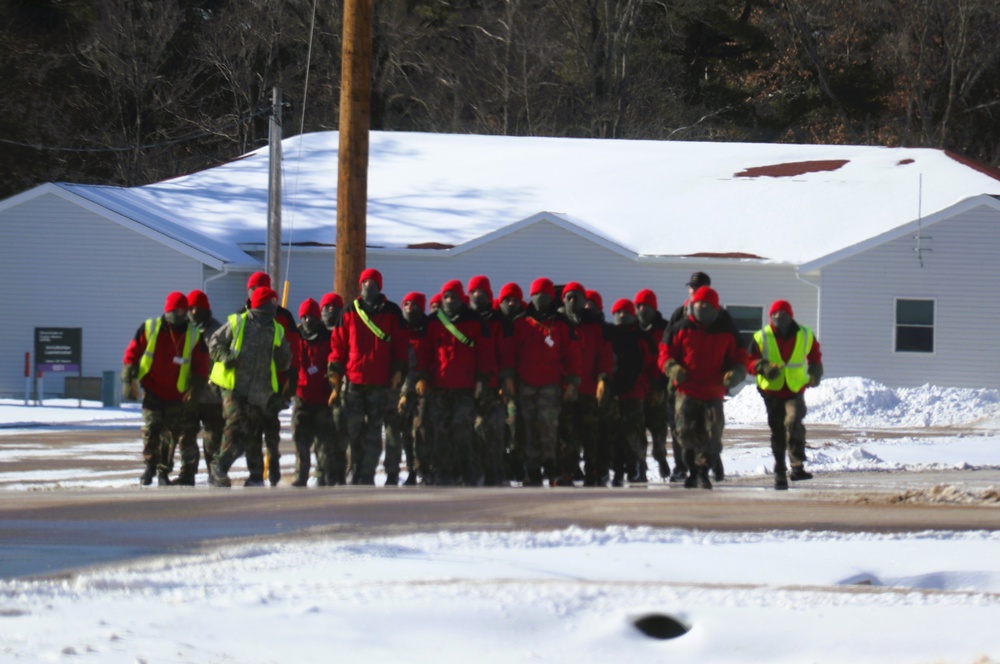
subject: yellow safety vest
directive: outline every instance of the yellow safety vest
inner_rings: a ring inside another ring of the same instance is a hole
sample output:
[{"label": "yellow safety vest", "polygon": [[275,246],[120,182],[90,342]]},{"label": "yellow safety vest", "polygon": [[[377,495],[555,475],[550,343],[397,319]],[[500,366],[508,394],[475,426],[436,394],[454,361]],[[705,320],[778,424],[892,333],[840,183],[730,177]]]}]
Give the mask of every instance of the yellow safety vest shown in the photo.
[{"label": "yellow safety vest", "polygon": [[809,378],[806,359],[811,350],[814,338],[811,330],[807,327],[800,325],[796,337],[795,345],[792,354],[787,363],[783,364],[775,335],[773,329],[768,325],[754,334],[754,339],[761,351],[761,358],[782,368],[781,375],[771,381],[762,374],[757,374],[757,384],[760,389],[768,391],[780,391],[786,384],[792,392],[798,393],[808,384]]},{"label": "yellow safety vest", "polygon": [[[227,390],[233,390],[236,383],[236,367],[228,368],[222,362],[214,362],[209,379],[213,383]],[[238,356],[241,349],[247,313],[233,314],[228,317],[228,321],[233,334],[230,349],[231,355]],[[284,330],[281,324],[274,320],[274,334],[273,347],[279,347],[284,337]],[[272,389],[274,393],[278,393],[279,389],[278,377],[272,350],[272,355],[270,367]]]},{"label": "yellow safety vest", "polygon": [[[182,393],[186,391],[190,384],[191,354],[200,337],[200,332],[197,327],[189,323],[185,335],[185,342],[180,362],[180,369],[177,384],[177,390]],[[138,380],[142,379],[152,368],[156,344],[162,324],[162,318],[145,320],[145,330],[147,345],[139,364]]]}]

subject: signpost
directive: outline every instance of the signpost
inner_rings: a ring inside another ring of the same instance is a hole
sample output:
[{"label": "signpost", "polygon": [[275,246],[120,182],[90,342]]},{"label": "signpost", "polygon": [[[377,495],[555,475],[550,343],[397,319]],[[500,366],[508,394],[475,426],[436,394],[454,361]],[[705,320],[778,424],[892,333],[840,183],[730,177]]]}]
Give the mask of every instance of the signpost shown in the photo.
[{"label": "signpost", "polygon": [[[76,372],[82,380],[82,328],[35,328],[35,365],[39,378],[39,388],[38,403],[43,400],[41,376],[46,372],[54,373],[59,372]],[[82,407],[82,392],[78,400],[78,407]]]}]

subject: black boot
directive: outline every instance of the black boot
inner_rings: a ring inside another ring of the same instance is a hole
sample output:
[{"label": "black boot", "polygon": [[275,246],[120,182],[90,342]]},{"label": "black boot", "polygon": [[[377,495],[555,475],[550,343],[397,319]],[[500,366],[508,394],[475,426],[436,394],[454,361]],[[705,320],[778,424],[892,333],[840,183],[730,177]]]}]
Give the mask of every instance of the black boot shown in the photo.
[{"label": "black boot", "polygon": [[793,466],[791,471],[789,475],[789,479],[793,481],[808,480],[813,478],[812,474],[804,470],[803,466]]},{"label": "black boot", "polygon": [[308,473],[298,473],[295,479],[290,486],[298,488],[303,488],[307,487],[308,481]]},{"label": "black boot", "polygon": [[218,457],[217,456],[209,468],[209,484],[214,487],[225,488],[231,487],[231,481],[228,475],[228,469],[223,470],[219,462]]},{"label": "black boot", "polygon": [[657,459],[661,481],[667,481],[670,475],[670,469],[668,463],[665,459]]},{"label": "black boot", "polygon": [[278,455],[269,455],[268,464],[268,478],[269,482],[272,487],[277,485],[281,478],[281,469]]},{"label": "black boot", "polygon": [[157,469],[157,482],[158,486],[170,486],[172,483],[169,477],[169,471],[163,468],[159,467]]},{"label": "black boot", "polygon": [[185,486],[195,486],[195,479],[196,473],[195,468],[184,465],[182,468],[174,484]]},{"label": "black boot", "polygon": [[399,478],[398,474],[387,474],[384,486],[387,487],[399,487]]},{"label": "black boot", "polygon": [[697,478],[696,482],[697,488],[711,490],[712,488],[712,484],[709,478],[709,468],[706,466],[697,466]]},{"label": "black boot", "polygon": [[687,477],[687,473],[679,469],[675,469],[673,473],[669,477],[669,483],[681,483],[686,481]]},{"label": "black boot", "polygon": [[788,490],[789,486],[787,477],[785,472],[776,472],[775,475],[774,486],[775,490]]},{"label": "black boot", "polygon": [[156,465],[147,465],[144,471],[139,480],[141,486],[147,486],[151,485],[153,477],[156,475]]}]

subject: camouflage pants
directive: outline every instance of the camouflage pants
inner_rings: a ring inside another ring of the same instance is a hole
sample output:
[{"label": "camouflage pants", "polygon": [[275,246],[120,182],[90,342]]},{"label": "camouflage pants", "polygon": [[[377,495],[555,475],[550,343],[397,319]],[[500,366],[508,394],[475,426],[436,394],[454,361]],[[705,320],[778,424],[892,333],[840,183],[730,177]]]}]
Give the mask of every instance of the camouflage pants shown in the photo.
[{"label": "camouflage pants", "polygon": [[264,409],[258,406],[251,405],[246,398],[231,391],[223,390],[223,415],[225,422],[220,450],[217,459],[219,470],[222,475],[227,474],[234,461],[245,453],[249,447],[253,445],[256,439],[259,445],[259,436],[263,420],[267,415]]},{"label": "camouflage pants", "polygon": [[616,480],[625,480],[629,474],[638,474],[642,467],[646,452],[646,426],[644,416],[645,412],[644,401],[637,399],[618,399],[614,422],[614,466]]},{"label": "camouflage pants", "polygon": [[246,459],[251,481],[262,481],[264,473],[264,449],[267,449],[267,461],[269,469],[269,475],[273,478],[280,477],[280,411],[284,409],[285,404],[278,395],[274,395],[269,401],[266,407],[261,409],[262,415],[255,433],[251,438],[246,448]]},{"label": "camouflage pants", "polygon": [[389,389],[386,404],[387,409],[384,420],[385,446],[385,453],[383,462],[388,484],[398,481],[398,476],[403,456],[404,441],[406,436],[405,431],[408,425],[398,412],[398,404],[401,391]]},{"label": "camouflage pants", "polygon": [[484,486],[501,486],[505,481],[504,458],[506,407],[498,398],[490,398],[478,404],[474,427],[476,438],[475,450],[479,452],[479,460],[475,469],[481,474]]},{"label": "camouflage pants", "polygon": [[802,466],[806,460],[805,445],[806,431],[803,422],[807,410],[802,392],[791,397],[783,398],[763,395],[771,436],[771,448],[775,460],[774,473],[783,473],[787,471],[785,460],[786,451],[791,467]]},{"label": "camouflage pants", "polygon": [[386,467],[390,466],[390,436],[393,440],[392,446],[399,449],[399,452],[392,452],[398,466],[404,454],[408,474],[425,473],[430,469],[430,453],[425,439],[426,421],[426,399],[420,398],[414,393],[409,393],[403,412],[398,412],[398,399],[394,400],[390,399],[390,411],[386,419]]},{"label": "camouflage pants", "polygon": [[369,386],[350,383],[343,396],[344,404],[344,419],[345,435],[351,451],[351,464],[355,471],[354,484],[374,484],[374,477],[382,451],[382,431],[387,408],[389,389],[384,386]]},{"label": "camouflage pants", "polygon": [[430,393],[428,409],[433,431],[434,468],[435,484],[446,485],[456,484],[459,478],[463,477],[462,472],[469,467],[475,438],[474,428],[476,413],[472,389],[435,389]]},{"label": "camouflage pants", "polygon": [[525,464],[528,474],[537,476],[544,465],[550,474],[554,473],[557,450],[558,424],[561,408],[562,390],[560,385],[550,385],[536,387],[520,384],[518,392],[518,409],[523,417],[525,433]]},{"label": "camouflage pants", "polygon": [[[666,441],[669,429],[668,420],[668,410],[665,390],[654,388],[646,398],[643,404],[644,428],[648,430],[652,440],[652,455],[655,461],[666,461]],[[646,454],[644,449],[641,462],[645,463]]]},{"label": "camouflage pants", "polygon": [[683,449],[684,459],[689,471],[694,472],[695,466],[706,467],[711,465],[713,459],[721,457],[722,435],[724,424],[723,399],[703,401],[692,398],[678,391],[676,399],[675,414],[678,437]]},{"label": "camouflage pants", "polygon": [[328,477],[333,476],[335,469],[328,465],[337,458],[334,448],[336,438],[332,411],[326,403],[316,404],[307,403],[297,397],[293,399],[292,424],[292,435],[296,452],[296,480],[304,482],[308,479],[311,463],[311,456],[315,450],[318,470]]},{"label": "camouflage pants", "polygon": [[571,477],[579,471],[582,450],[585,465],[584,478],[597,479],[597,451],[599,435],[599,408],[596,396],[580,394],[575,402],[564,404],[561,409],[559,420],[558,460],[560,472],[566,476]]},{"label": "camouflage pants", "polygon": [[189,421],[193,429],[190,435],[197,437],[199,431],[203,431],[202,444],[203,454],[206,466],[209,467],[221,448],[224,425],[223,408],[221,403],[202,403],[197,406],[196,416]]},{"label": "camouflage pants", "polygon": [[674,460],[674,473],[687,474],[687,467],[683,459],[683,454],[681,445],[678,438],[675,418],[676,398],[676,389],[670,384],[665,392],[666,400],[667,422],[671,440],[671,444]]},{"label": "camouflage pants", "polygon": [[142,408],[143,422],[142,432],[143,438],[143,460],[147,467],[155,466],[158,471],[168,473],[173,470],[175,448],[180,447],[183,468],[196,472],[200,458],[197,443],[197,429],[190,424],[196,416],[194,409],[186,407],[180,402],[165,402],[151,395],[147,395],[143,400]]}]

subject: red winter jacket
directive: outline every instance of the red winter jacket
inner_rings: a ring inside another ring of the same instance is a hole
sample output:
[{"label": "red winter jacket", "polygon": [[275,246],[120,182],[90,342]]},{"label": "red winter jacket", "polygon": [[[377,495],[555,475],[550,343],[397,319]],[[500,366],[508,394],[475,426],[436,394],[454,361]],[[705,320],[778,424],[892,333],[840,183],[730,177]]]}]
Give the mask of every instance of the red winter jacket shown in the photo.
[{"label": "red winter jacket", "polygon": [[651,387],[660,375],[656,365],[656,359],[651,352],[644,332],[640,330],[637,322],[630,325],[614,326],[610,329],[616,366],[611,385],[612,394],[621,400],[644,400],[650,391]]},{"label": "red winter jacket", "polygon": [[515,319],[513,335],[514,363],[516,374],[520,381],[533,387],[567,383],[579,384],[580,368],[580,354],[579,345],[566,318],[554,311],[543,316],[530,303],[524,315]]},{"label": "red winter jacket", "polygon": [[515,359],[514,347],[513,328],[512,324],[506,320],[498,310],[491,310],[484,315],[480,313],[480,318],[488,325],[490,340],[493,346],[496,369],[496,372],[489,382],[489,388],[500,388],[499,380],[508,376],[513,376]]},{"label": "red winter jacket", "polygon": [[581,322],[571,326],[578,341],[580,350],[580,375],[579,393],[592,396],[596,394],[597,384],[600,378],[610,379],[614,369],[614,356],[611,342],[608,336],[604,322],[599,318],[588,312],[584,312],[581,318]]},{"label": "red winter jacket", "polygon": [[443,323],[436,312],[429,315],[424,337],[417,342],[417,370],[420,375],[428,376],[434,387],[449,389],[472,389],[477,381],[489,382],[496,374],[495,348],[489,332],[487,323],[467,307],[463,307],[456,317],[450,320],[454,326],[472,345],[462,343]]},{"label": "red winter jacket", "polygon": [[320,333],[310,340],[303,335],[299,337],[299,352],[300,362],[296,394],[303,402],[313,405],[322,405],[327,403],[331,392],[331,388],[327,375],[327,366],[330,353],[330,336],[324,328]]},{"label": "red winter jacket", "polygon": [[669,329],[666,342],[660,344],[658,366],[662,372],[667,362],[672,359],[683,367],[687,373],[686,379],[676,386],[678,391],[696,399],[705,401],[724,398],[727,389],[722,382],[724,374],[735,366],[746,364],[747,352],[738,345],[735,338],[724,322],[717,319],[707,327],[690,317]]},{"label": "red winter jacket", "polygon": [[[181,366],[173,358],[183,356],[186,332],[174,332],[163,317],[155,346],[152,365],[149,371],[141,380],[141,385],[145,390],[163,401],[182,401],[183,393],[176,389]],[[209,373],[210,361],[204,339],[200,339],[191,350],[191,377],[199,376],[207,382]],[[142,356],[148,345],[144,324],[140,326],[125,352],[123,363],[134,366],[137,373]]]},{"label": "red winter jacket", "polygon": [[[799,326],[793,321],[787,337],[782,337],[775,329],[775,337],[781,357],[782,362],[786,363],[791,357],[795,344]],[[756,376],[755,365],[762,358],[762,353],[756,341],[751,341],[747,364],[748,373]],[[819,341],[814,337],[812,347],[807,356],[807,362],[810,366],[822,364],[822,357]],[[795,395],[785,384],[779,391],[770,391],[758,390],[764,393],[781,398],[789,398]],[[803,392],[808,389],[808,385],[802,388]]]},{"label": "red winter jacket", "polygon": [[[368,307],[359,297],[344,309],[340,325],[332,330],[329,364],[333,370],[347,377],[353,385],[388,386],[392,375],[395,371],[406,372],[409,342],[401,311],[397,305],[389,301],[382,295],[376,307]],[[380,329],[387,339],[379,339],[358,315],[358,307],[363,307],[372,323]]]}]

